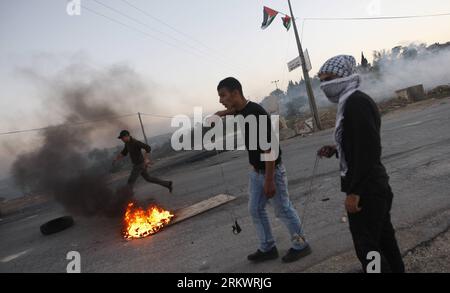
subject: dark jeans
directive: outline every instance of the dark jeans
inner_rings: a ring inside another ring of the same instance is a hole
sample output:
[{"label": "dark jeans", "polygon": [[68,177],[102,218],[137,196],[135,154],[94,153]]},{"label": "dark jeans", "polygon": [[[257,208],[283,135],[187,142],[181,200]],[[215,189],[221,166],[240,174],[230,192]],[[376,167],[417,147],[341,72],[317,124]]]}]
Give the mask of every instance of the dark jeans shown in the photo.
[{"label": "dark jeans", "polygon": [[372,194],[362,195],[360,199],[360,206],[362,210],[355,214],[348,214],[349,224],[357,256],[361,263],[365,273],[368,265],[372,260],[367,258],[368,253],[371,251],[379,252],[381,257],[381,273],[402,273],[405,271],[400,251],[395,236],[395,232],[391,222],[390,210],[392,205],[393,195],[390,187],[387,185],[383,194]]},{"label": "dark jeans", "polygon": [[170,181],[166,181],[149,175],[144,163],[138,165],[134,165],[129,177],[128,181],[128,185],[132,188],[133,188],[139,176],[142,176],[147,182],[152,183],[158,184],[164,187],[169,188],[170,184]]}]

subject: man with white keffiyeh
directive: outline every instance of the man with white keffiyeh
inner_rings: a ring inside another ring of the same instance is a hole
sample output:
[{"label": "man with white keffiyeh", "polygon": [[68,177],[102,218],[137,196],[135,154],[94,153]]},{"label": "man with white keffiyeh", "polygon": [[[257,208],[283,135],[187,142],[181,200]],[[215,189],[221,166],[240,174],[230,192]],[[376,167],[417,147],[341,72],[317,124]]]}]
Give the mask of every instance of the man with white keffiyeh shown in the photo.
[{"label": "man with white keffiyeh", "polygon": [[356,72],[356,62],[353,56],[340,55],[327,60],[319,71],[318,75],[321,81],[321,88],[331,103],[337,104],[336,124],[333,137],[335,145],[322,147],[318,152],[318,156],[330,158],[335,155],[340,159],[341,190],[346,193],[345,207],[348,213],[349,224],[356,252],[364,271],[368,270],[370,259],[367,254],[374,251],[380,254],[381,265],[380,272],[404,272],[404,266],[391,221],[390,214],[393,197],[386,170],[381,161],[381,143],[380,134],[381,120],[378,108],[374,101],[366,94],[358,90],[361,82],[360,76]]}]

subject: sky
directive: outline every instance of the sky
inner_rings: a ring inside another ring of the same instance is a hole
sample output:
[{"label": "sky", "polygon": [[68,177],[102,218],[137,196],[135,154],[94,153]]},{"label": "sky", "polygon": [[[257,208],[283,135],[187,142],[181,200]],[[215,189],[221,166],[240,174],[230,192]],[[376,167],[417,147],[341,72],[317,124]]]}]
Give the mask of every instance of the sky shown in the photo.
[{"label": "sky", "polygon": [[[44,126],[60,121],[61,115],[56,111],[50,111],[41,94],[20,72],[20,68],[38,68],[47,72],[53,72],[75,60],[83,60],[94,68],[102,68],[116,64],[125,64],[134,69],[148,86],[154,100],[153,107],[133,105],[133,111],[164,115],[192,114],[195,106],[202,106],[204,111],[210,113],[220,109],[216,89],[217,84],[223,77],[236,76],[242,82],[245,95],[252,100],[260,101],[275,88],[274,80],[279,80],[278,86],[285,91],[289,80],[300,80],[301,70],[288,72],[286,63],[298,56],[293,30],[286,32],[279,16],[267,30],[260,30],[264,5],[284,13],[288,12],[287,1],[283,0],[113,0],[81,0],[81,15],[69,16],[66,10],[67,0],[0,0],[0,122],[0,132]],[[314,1],[292,0],[293,9],[302,38],[303,47],[308,49],[312,64],[311,75],[315,75],[322,63],[330,57],[342,53],[354,55],[359,60],[362,51],[371,60],[373,51],[416,42],[433,43],[450,41],[450,16],[388,20],[342,21],[302,21],[306,18],[323,17],[366,17],[450,13],[450,0],[417,1],[413,0],[318,0]],[[14,136],[0,136],[0,142],[14,140]],[[153,130],[154,135],[164,131]]]}]

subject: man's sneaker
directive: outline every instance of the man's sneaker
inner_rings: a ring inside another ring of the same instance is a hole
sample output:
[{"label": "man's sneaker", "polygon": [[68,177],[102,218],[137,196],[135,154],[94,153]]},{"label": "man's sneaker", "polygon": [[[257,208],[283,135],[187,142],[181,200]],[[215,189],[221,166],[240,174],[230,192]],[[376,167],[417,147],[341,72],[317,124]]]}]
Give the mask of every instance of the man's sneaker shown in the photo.
[{"label": "man's sneaker", "polygon": [[286,255],[282,257],[282,261],[286,263],[288,263],[296,261],[303,257],[307,256],[307,255],[311,254],[312,251],[309,245],[307,245],[307,246],[300,250],[294,249],[295,248],[290,248]]},{"label": "man's sneaker", "polygon": [[275,245],[272,249],[266,252],[262,252],[262,251],[258,249],[255,253],[248,255],[248,260],[254,262],[259,262],[276,259],[279,255],[276,247]]}]

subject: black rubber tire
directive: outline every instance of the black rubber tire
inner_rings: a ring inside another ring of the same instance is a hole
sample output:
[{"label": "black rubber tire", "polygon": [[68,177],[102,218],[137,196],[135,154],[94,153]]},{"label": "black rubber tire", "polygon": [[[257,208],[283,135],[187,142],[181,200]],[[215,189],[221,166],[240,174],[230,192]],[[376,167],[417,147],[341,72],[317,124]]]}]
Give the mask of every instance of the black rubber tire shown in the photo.
[{"label": "black rubber tire", "polygon": [[64,230],[74,225],[74,221],[72,217],[70,216],[62,216],[64,217],[57,218],[50,221],[40,226],[40,230],[43,235],[48,235],[63,231]]}]

